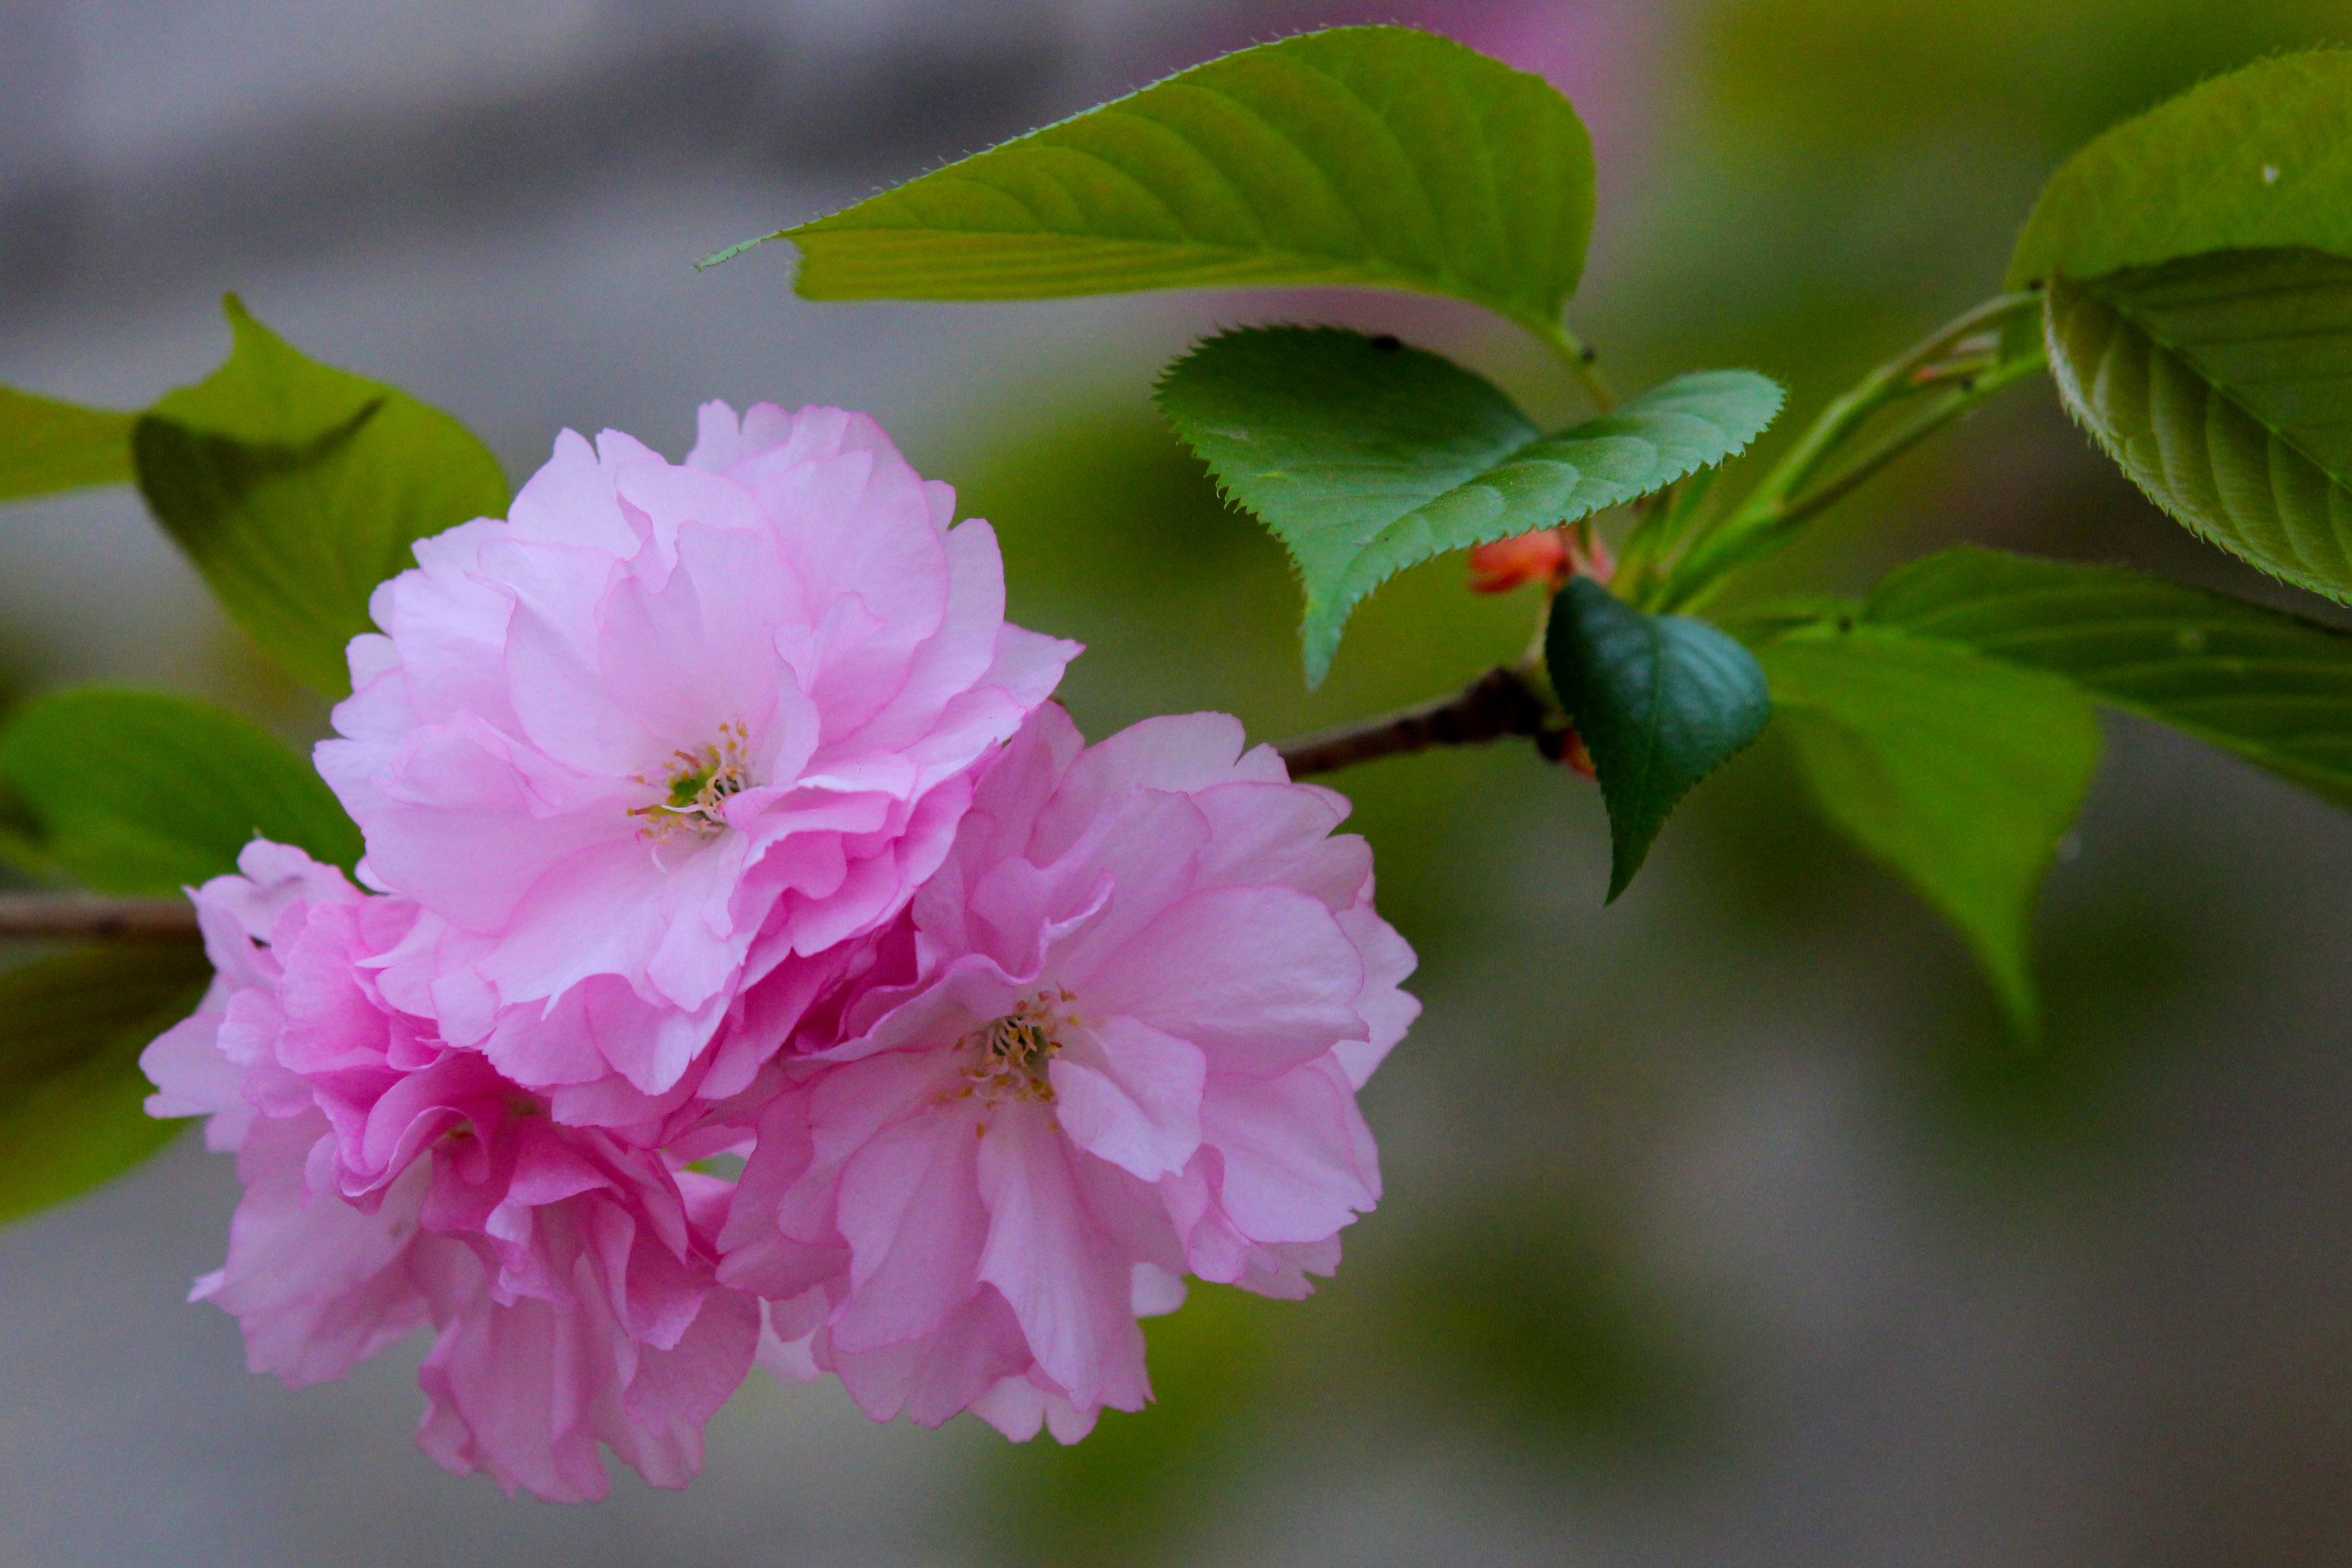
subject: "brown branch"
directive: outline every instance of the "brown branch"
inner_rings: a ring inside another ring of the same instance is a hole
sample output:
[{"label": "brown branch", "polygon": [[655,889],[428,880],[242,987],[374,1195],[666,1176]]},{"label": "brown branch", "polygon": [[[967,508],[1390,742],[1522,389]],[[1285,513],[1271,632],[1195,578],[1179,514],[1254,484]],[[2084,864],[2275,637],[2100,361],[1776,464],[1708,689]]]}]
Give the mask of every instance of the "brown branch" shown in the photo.
[{"label": "brown branch", "polygon": [[186,899],[114,898],[71,894],[0,894],[0,940],[34,941],[89,941],[127,942],[197,943],[202,938],[194,909]]},{"label": "brown branch", "polygon": [[1294,778],[1437,746],[1483,743],[1507,736],[1542,737],[1546,730],[1547,708],[1522,675],[1498,666],[1454,696],[1293,740],[1276,747]]},{"label": "brown branch", "polygon": [[[1276,747],[1293,777],[1330,772],[1362,763],[1444,745],[1477,744],[1509,736],[1534,737],[1541,747],[1553,742],[1547,708],[1521,674],[1496,667],[1456,695],[1287,742]],[[75,894],[0,893],[0,941],[93,942],[194,944],[202,940],[194,908],[184,898],[131,898]]]}]

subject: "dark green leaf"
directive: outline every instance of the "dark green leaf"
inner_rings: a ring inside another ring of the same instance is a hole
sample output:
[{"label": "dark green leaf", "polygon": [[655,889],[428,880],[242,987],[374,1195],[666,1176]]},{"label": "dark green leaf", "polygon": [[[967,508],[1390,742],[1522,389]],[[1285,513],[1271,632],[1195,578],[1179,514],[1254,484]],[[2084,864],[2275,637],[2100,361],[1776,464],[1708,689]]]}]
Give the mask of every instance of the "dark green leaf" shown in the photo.
[{"label": "dark green leaf", "polygon": [[2064,678],[2102,701],[2152,718],[2228,749],[2340,805],[2352,805],[2352,633],[2218,594],[2113,568],[2049,562],[1975,549],[1959,549],[1915,563],[1885,578],[1861,611],[1864,622],[1967,646],[2011,664]]},{"label": "dark green leaf", "polygon": [[1591,755],[1612,828],[1612,868],[1609,900],[1618,898],[1639,869],[1667,816],[1688,790],[1757,737],[1771,714],[1765,673],[1749,651],[1714,626],[1690,617],[1649,616],[1633,609],[1589,577],[1573,578],[1554,601],[1547,637],[1546,661],[1558,695]]},{"label": "dark green leaf", "polygon": [[1442,552],[1577,519],[1650,492],[1740,450],[1777,413],[1783,395],[1773,382],[1748,371],[1686,374],[1601,417],[1547,437],[1491,383],[1433,353],[1336,329],[1281,327],[1230,332],[1205,342],[1162,377],[1156,402],[1230,494],[1265,521],[1297,563],[1306,596],[1305,656],[1309,684],[1320,684],[1352,608],[1391,574]]},{"label": "dark green leaf", "polygon": [[163,895],[234,869],[238,851],[256,835],[300,847],[322,862],[352,868],[362,849],[358,831],[311,767],[268,733],[233,713],[188,700],[146,692],[82,689],[50,696],[26,706],[0,733],[0,773],[38,828],[38,848],[59,868],[99,891]]},{"label": "dark green leaf", "polygon": [[350,637],[368,629],[367,601],[374,585],[412,563],[410,542],[479,516],[503,514],[509,496],[499,465],[484,447],[451,417],[390,387],[310,362],[251,318],[232,296],[226,308],[235,340],[230,360],[207,381],[167,395],[134,427],[133,448],[139,484],[160,521],[187,552],[224,605],[259,644],[308,682],[332,695],[349,689],[344,651]]},{"label": "dark green leaf", "polygon": [[2036,1033],[2038,1014],[2030,964],[2030,930],[2039,889],[2059,840],[2075,818],[2097,762],[2101,738],[2091,702],[2065,679],[1992,660],[1963,647],[1865,626],[1847,633],[1790,637],[1765,647],[1759,655],[1769,679],[1776,722],[1789,730],[1814,796],[1827,816],[1871,855],[1906,879],[1967,937],[2020,1033]]},{"label": "dark green leaf", "polygon": [[0,500],[74,489],[128,481],[131,477],[130,437],[134,416],[86,407],[0,386]]},{"label": "dark green leaf", "polygon": [[2047,306],[2052,367],[2064,401],[2139,488],[2193,532],[2292,584],[2340,599],[2352,595],[2352,261],[2305,250],[2202,255],[2084,281],[2053,283]]},{"label": "dark green leaf", "polygon": [[780,232],[803,252],[796,288],[806,299],[1028,299],[1195,286],[1358,285],[1452,295],[1488,306],[1549,337],[1580,277],[1593,213],[1594,176],[1588,136],[1570,103],[1547,83],[1452,42],[1408,28],[1342,27],[1281,40],[1213,60],[1115,101],[932,173],[834,215]]},{"label": "dark green leaf", "polygon": [[194,1009],[211,974],[201,948],[142,944],[81,951],[0,973],[0,1222],[67,1200],[138,1163],[175,1134],[181,1123],[152,1119],[142,1110],[149,1088],[137,1062],[147,1043]]},{"label": "dark green leaf", "polygon": [[2010,287],[2032,287],[2063,277],[2080,280],[2191,255],[2225,250],[2301,247],[2352,258],[2352,163],[2343,153],[2352,142],[2352,52],[2326,50],[2276,57],[2214,79],[2106,132],[2074,156],[2047,184],[2012,256]]}]

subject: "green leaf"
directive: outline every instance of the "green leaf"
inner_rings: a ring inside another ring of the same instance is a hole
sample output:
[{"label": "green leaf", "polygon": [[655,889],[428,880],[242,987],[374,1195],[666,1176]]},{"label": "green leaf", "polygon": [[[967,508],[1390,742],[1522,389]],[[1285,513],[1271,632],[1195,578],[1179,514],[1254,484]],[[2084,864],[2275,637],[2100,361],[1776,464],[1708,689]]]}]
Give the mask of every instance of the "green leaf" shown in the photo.
[{"label": "green leaf", "polygon": [[255,321],[232,295],[226,306],[235,342],[230,360],[205,382],[169,394],[136,423],[132,441],[139,484],[155,515],[188,553],[229,612],[263,647],[305,680],[332,696],[348,690],[345,644],[368,627],[367,601],[375,584],[411,564],[410,543],[478,516],[503,514],[509,493],[495,458],[455,420],[395,389],[310,362]]},{"label": "green leaf", "polygon": [[1494,384],[1435,354],[1338,329],[1279,327],[1230,332],[1206,341],[1163,375],[1155,401],[1232,497],[1260,516],[1294,557],[1306,592],[1305,660],[1310,686],[1324,679],[1352,607],[1393,574],[1442,552],[1584,517],[1653,491],[1741,450],[1780,409],[1781,388],[1753,372],[1718,371],[1685,375],[1602,416],[1547,437]]},{"label": "green leaf", "polygon": [[2151,718],[2225,748],[2339,805],[2352,806],[2352,632],[2221,595],[2115,568],[2057,563],[1965,547],[1916,562],[1885,577],[1861,609],[1864,623],[1966,646],[2006,663],[2063,678],[2102,701]]},{"label": "green leaf", "polygon": [[2140,489],[2193,532],[2287,582],[2337,599],[2352,597],[2352,261],[2305,249],[2204,255],[2051,288],[2047,325],[2053,372],[2066,404]]},{"label": "green leaf", "polygon": [[147,1117],[142,1105],[150,1088],[137,1064],[146,1044],[194,1009],[210,977],[210,965],[199,948],[156,944],[89,949],[0,973],[0,1222],[67,1200],[135,1165],[175,1135],[181,1123]]},{"label": "green leaf", "polygon": [[1629,886],[1672,809],[1689,789],[1755,739],[1772,714],[1766,678],[1755,657],[1722,631],[1693,617],[1647,616],[1622,603],[1591,578],[1574,577],[1554,599],[1546,641],[1547,666],[1558,695],[1591,753],[1612,827],[1612,902]]},{"label": "green leaf", "polygon": [[2046,331],[2052,368],[2067,405],[2143,490],[2194,532],[2289,582],[2339,599],[2352,595],[2352,427],[2339,415],[2352,388],[2352,52],[2328,50],[2276,58],[2207,83],[2105,134],[2069,161],[2046,187],[2011,258],[2011,284],[2049,288]]},{"label": "green leaf", "polygon": [[1908,881],[1970,942],[2018,1032],[2030,1037],[2038,1031],[2038,1009],[2030,964],[2031,923],[2040,887],[2060,839],[2074,820],[2097,763],[2101,737],[2091,702],[2065,679],[1990,659],[1963,647],[1865,626],[1845,634],[1793,637],[1768,645],[1759,656],[1769,678],[1776,722],[1789,731],[1813,795],[1826,816],[1874,858]]},{"label": "green leaf", "polygon": [[1547,83],[1445,39],[1398,26],[1334,28],[1242,50],[912,181],[831,216],[779,232],[801,247],[797,290],[810,300],[992,300],[1046,298],[1181,287],[1356,285],[1451,295],[1489,307],[1550,338],[1580,278],[1594,207],[1594,174],[1588,136],[1569,101]]},{"label": "green leaf", "polygon": [[131,477],[130,437],[134,416],[86,407],[0,386],[0,500],[10,500],[72,489],[129,481]]},{"label": "green leaf", "polygon": [[2342,154],[2352,142],[2352,51],[2325,50],[2273,58],[2210,81],[2100,136],[2064,164],[2045,188],[2012,254],[2009,287],[2036,287],[2061,277],[2080,280],[2200,253],[2300,247],[2352,258],[2352,162]]},{"label": "green leaf", "polygon": [[37,700],[20,710],[0,734],[0,773],[39,829],[38,847],[56,866],[100,891],[163,895],[234,869],[237,852],[256,835],[300,847],[320,861],[351,869],[362,851],[359,832],[312,768],[274,738],[237,715],[189,700],[146,692],[79,689]]}]

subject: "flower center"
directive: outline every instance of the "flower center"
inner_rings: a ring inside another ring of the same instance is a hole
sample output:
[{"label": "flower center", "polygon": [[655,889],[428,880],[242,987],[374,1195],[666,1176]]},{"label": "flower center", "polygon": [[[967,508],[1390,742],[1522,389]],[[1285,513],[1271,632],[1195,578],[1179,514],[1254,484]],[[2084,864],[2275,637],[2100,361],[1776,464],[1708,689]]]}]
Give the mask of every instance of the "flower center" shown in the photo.
[{"label": "flower center", "polygon": [[637,782],[663,789],[662,799],[632,809],[628,815],[647,819],[639,837],[664,843],[681,831],[706,841],[725,832],[724,801],[751,786],[748,726],[740,720],[721,725],[717,742],[692,751],[675,751],[668,768],[659,782],[646,775],[636,775]]},{"label": "flower center", "polygon": [[961,1044],[971,1058],[964,1069],[965,1087],[956,1098],[969,1098],[976,1093],[991,1107],[1011,1099],[1050,1104],[1056,1099],[1047,1076],[1048,1065],[1063,1047],[1058,1030],[1079,1024],[1069,1005],[1076,997],[1066,988],[1046,988],[1020,1002],[1012,1012],[967,1035]]}]

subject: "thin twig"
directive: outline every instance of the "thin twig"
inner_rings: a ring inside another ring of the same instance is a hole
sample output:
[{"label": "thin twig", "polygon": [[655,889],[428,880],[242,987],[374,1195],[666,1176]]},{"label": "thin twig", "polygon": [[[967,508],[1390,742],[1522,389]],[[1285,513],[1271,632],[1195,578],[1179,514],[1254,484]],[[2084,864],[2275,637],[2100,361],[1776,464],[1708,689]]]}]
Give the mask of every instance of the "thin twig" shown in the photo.
[{"label": "thin twig", "polygon": [[1777,521],[1790,524],[1827,509],[1887,465],[1954,420],[1971,412],[1996,393],[2045,367],[2037,355],[1990,366],[1977,376],[1958,384],[1946,400],[1894,433],[1862,456],[1786,506]]},{"label": "thin twig", "polygon": [[[1895,458],[1953,420],[1971,412],[1996,393],[2042,367],[2039,351],[2008,362],[1990,361],[1974,374],[1959,375],[1937,362],[1947,350],[2015,314],[2039,306],[2040,296],[2030,291],[1998,296],[1957,318],[1832,402],[1793,447],[1739,507],[1692,542],[1658,602],[1643,607],[1663,612],[1692,610],[1713,596],[1733,573],[1780,549],[1795,535],[1801,523],[1843,496]],[[1831,458],[1883,408],[1911,396],[1941,393],[1941,400],[1929,411],[1836,472],[1829,481],[1809,491],[1808,487]]]},{"label": "thin twig", "polygon": [[[1496,667],[1454,696],[1287,742],[1276,748],[1294,777],[1329,772],[1361,763],[1440,746],[1480,743],[1508,736],[1539,737],[1546,727],[1547,709],[1522,675]],[[0,941],[108,942],[193,944],[202,940],[194,908],[184,899],[103,897],[80,894],[0,893]]]},{"label": "thin twig", "polygon": [[[1332,772],[1353,764],[1440,746],[1482,743],[1508,736],[1539,737],[1546,727],[1547,709],[1521,674],[1497,667],[1454,696],[1284,742],[1276,747],[1293,777]],[[33,941],[193,944],[203,940],[194,909],[185,899],[108,897],[77,894],[0,893],[0,941]]]},{"label": "thin twig", "polygon": [[1454,696],[1293,740],[1276,747],[1293,777],[1334,771],[1359,763],[1443,745],[1477,744],[1509,736],[1538,736],[1546,727],[1547,709],[1522,675],[1498,666]]},{"label": "thin twig", "polygon": [[195,910],[183,898],[115,898],[72,894],[0,894],[0,941],[87,941],[125,942],[194,943],[202,941]]}]

